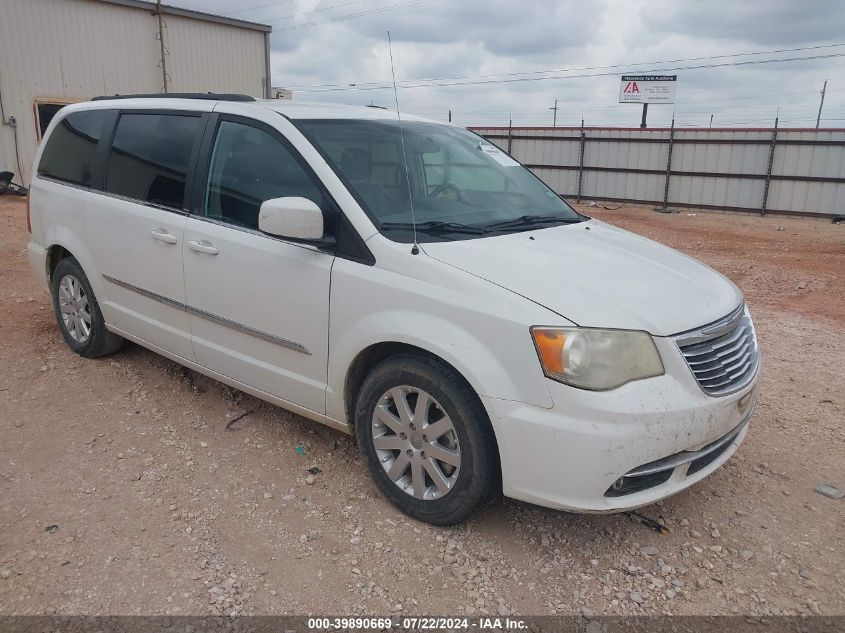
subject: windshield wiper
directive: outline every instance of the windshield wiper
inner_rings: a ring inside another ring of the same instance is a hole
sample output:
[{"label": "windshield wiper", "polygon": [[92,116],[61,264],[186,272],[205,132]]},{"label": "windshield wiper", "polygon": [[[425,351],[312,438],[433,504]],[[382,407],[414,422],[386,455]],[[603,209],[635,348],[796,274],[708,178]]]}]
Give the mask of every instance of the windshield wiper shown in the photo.
[{"label": "windshield wiper", "polygon": [[[456,233],[480,235],[493,231],[551,223],[570,224],[584,221],[578,218],[569,218],[558,216],[525,215],[518,218],[489,224],[481,226],[473,226],[456,222],[428,221],[415,224],[417,231],[433,235],[438,235],[450,233]],[[410,222],[385,222],[381,224],[381,228],[387,230],[402,230],[413,231],[415,225]]]},{"label": "windshield wiper", "polygon": [[[435,235],[446,233],[483,234],[485,230],[481,228],[459,223],[438,221],[427,221],[416,224],[416,230],[422,232]],[[385,222],[381,224],[381,229],[389,229],[414,231],[414,224],[410,222]]]},{"label": "windshield wiper", "polygon": [[568,218],[559,216],[547,215],[524,215],[517,218],[488,224],[481,227],[486,231],[492,231],[551,223],[570,224],[583,222],[581,218]]}]

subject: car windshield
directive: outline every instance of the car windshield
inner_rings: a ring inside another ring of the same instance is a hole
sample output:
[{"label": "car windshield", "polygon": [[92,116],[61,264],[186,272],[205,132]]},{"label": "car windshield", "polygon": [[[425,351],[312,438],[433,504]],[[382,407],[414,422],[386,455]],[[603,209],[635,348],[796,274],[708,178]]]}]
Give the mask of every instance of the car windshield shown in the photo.
[{"label": "car windshield", "polygon": [[[413,239],[412,207],[420,241],[469,239],[586,220],[528,170],[487,140],[462,128],[441,124],[411,121],[402,123],[402,139],[397,121],[343,120],[301,120],[296,124],[322,154],[382,232],[394,241],[409,242]],[[403,138],[408,171],[403,158]]]}]

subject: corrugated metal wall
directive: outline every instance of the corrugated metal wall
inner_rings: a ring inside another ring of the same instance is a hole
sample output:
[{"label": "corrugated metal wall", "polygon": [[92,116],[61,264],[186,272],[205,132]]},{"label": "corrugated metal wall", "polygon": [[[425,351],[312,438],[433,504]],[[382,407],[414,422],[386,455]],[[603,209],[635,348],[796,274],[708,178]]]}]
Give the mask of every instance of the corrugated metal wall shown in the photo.
[{"label": "corrugated metal wall", "polygon": [[264,60],[265,49],[263,33],[216,23],[203,22],[178,16],[165,16],[167,27],[165,38],[169,51],[168,62],[168,73],[171,78],[171,91],[198,92],[227,92],[247,94],[263,98],[265,69]]},{"label": "corrugated metal wall", "polygon": [[[0,18],[0,93],[5,118],[16,117],[20,165],[18,170],[14,140],[14,129],[0,123],[0,169],[22,173],[24,182],[29,182],[30,169],[37,143],[34,104],[37,99],[73,102],[104,94],[157,93],[162,91],[157,18],[147,9],[112,4],[95,0],[3,0]],[[165,43],[169,53],[166,57],[170,91],[209,91],[245,93],[257,97],[263,96],[265,77],[265,34],[261,31],[200,20],[179,15],[165,14]]]},{"label": "corrugated metal wall", "polygon": [[[497,128],[471,128],[486,137],[529,167],[559,194],[572,198],[626,201],[662,205],[665,199],[669,206],[733,209],[761,212],[764,207],[770,212],[828,215],[845,213],[845,130],[779,129],[773,143],[774,129],[688,129],[572,128]],[[668,192],[666,188],[670,139],[672,148]]]}]

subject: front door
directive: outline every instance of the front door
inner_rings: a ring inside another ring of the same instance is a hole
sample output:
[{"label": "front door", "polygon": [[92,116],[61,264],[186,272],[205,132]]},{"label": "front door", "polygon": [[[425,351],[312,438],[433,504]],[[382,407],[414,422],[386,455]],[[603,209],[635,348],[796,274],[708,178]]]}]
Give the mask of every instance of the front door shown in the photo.
[{"label": "front door", "polygon": [[211,132],[207,177],[197,185],[204,191],[201,213],[188,218],[185,230],[184,258],[186,295],[196,361],[210,370],[322,415],[325,411],[330,276],[334,255],[311,245],[292,243],[259,232],[258,215],[261,202],[276,197],[299,196],[314,200],[328,215],[331,202],[296,152],[275,130],[245,119],[221,116]]}]

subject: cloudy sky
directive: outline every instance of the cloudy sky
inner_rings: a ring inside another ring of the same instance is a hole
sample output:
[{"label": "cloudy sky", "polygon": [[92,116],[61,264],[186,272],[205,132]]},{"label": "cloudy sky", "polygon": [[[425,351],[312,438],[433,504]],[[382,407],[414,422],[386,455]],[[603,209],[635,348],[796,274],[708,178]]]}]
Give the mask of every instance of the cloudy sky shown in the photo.
[{"label": "cloudy sky", "polygon": [[[515,125],[551,125],[553,101],[558,100],[558,125],[579,125],[582,115],[587,125],[638,125],[642,106],[618,103],[619,74],[667,71],[679,75],[675,105],[652,105],[649,111],[649,125],[669,124],[674,109],[677,125],[707,126],[725,125],[770,126],[779,109],[782,127],[814,127],[823,81],[829,80],[821,126],[845,127],[845,45],[832,46],[845,41],[845,2],[835,0],[457,0],[165,0],[169,4],[272,25],[271,56],[273,86],[293,87],[296,100],[394,106],[386,32],[390,29],[402,111],[445,120],[451,108],[454,120],[462,124],[506,125],[511,112]],[[805,58],[777,63],[749,63],[763,60]]]}]

